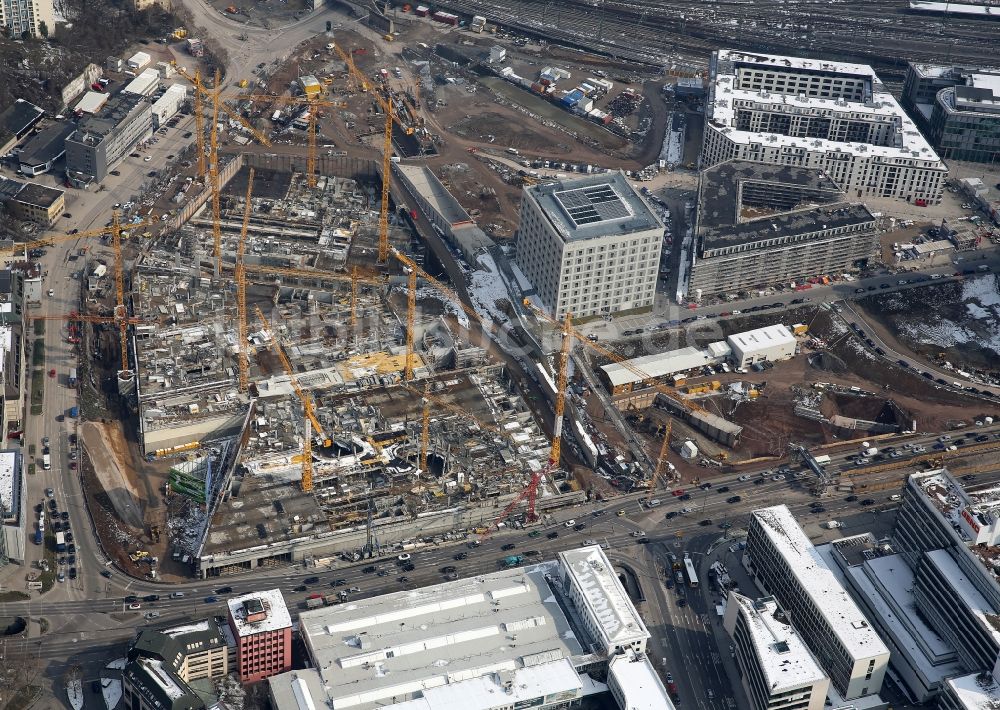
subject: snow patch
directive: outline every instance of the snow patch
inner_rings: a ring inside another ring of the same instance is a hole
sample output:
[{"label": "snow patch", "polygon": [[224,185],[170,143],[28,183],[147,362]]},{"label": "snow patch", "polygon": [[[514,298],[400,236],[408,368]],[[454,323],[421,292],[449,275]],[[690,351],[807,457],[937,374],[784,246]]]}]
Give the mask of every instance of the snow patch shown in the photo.
[{"label": "snow patch", "polygon": [[128,660],[124,657],[112,661],[105,666],[106,669],[115,670],[123,670]]},{"label": "snow patch", "polygon": [[102,691],[106,707],[110,710],[114,710],[120,702],[122,697],[122,681],[116,679],[102,678]]},{"label": "snow patch", "polygon": [[67,696],[71,707],[75,710],[83,710],[84,704],[83,686],[81,680],[78,678],[68,681],[66,688]]},{"label": "snow patch", "polygon": [[498,305],[498,301],[510,300],[510,296],[508,290],[491,255],[483,254],[478,257],[477,262],[480,268],[472,272],[468,278],[469,293],[476,311],[486,323],[493,321],[500,323],[508,322],[508,318]]}]

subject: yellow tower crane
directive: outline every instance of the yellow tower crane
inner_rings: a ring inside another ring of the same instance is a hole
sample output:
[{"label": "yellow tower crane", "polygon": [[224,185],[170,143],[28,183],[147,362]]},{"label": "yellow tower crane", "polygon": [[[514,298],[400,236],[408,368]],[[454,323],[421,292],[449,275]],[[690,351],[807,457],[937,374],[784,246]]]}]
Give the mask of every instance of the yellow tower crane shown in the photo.
[{"label": "yellow tower crane", "polygon": [[417,272],[411,268],[408,277],[407,304],[406,354],[406,360],[404,370],[404,381],[411,381],[414,376],[413,358],[414,360],[414,337],[415,321]]},{"label": "yellow tower crane", "polygon": [[315,188],[317,183],[317,127],[320,107],[343,108],[347,106],[346,102],[324,100],[314,97],[303,98],[293,97],[275,97],[263,95],[249,95],[240,99],[247,100],[257,103],[282,104],[286,105],[309,106],[308,136],[307,177],[309,188]]},{"label": "yellow tower crane", "polygon": [[[387,86],[385,87],[386,97],[381,96],[378,91],[373,92],[373,96],[385,116],[385,123],[383,147],[382,184],[382,200],[380,212],[379,231],[378,262],[383,264],[389,258],[388,218],[389,187],[391,182],[392,132],[393,120],[408,135],[412,135],[414,131],[413,127],[403,122],[393,109],[393,97]],[[349,72],[361,82],[363,87],[367,87],[367,79],[355,66],[351,57],[338,45],[334,45],[338,55],[344,60]]]},{"label": "yellow tower crane", "polygon": [[549,459],[550,467],[558,467],[561,456],[561,443],[562,425],[565,408],[565,396],[568,384],[568,362],[572,341],[572,320],[571,315],[568,311],[564,317],[560,355],[557,367],[556,398],[552,439]]},{"label": "yellow tower crane", "polygon": [[248,325],[246,294],[246,272],[244,263],[245,245],[252,208],[251,198],[255,171],[251,166],[248,175],[248,182],[245,200],[246,200],[237,251],[235,269],[235,276],[237,287],[238,328],[239,352],[239,376],[240,392],[249,392],[249,358],[247,349]]},{"label": "yellow tower crane", "polygon": [[249,264],[244,266],[245,273],[254,273],[274,277],[279,275],[321,281],[351,281],[351,324],[353,328],[356,324],[357,318],[357,293],[359,284],[364,284],[372,286],[382,286],[386,284],[386,278],[360,277],[357,267],[353,267],[350,275],[334,272],[305,269],[275,267]]},{"label": "yellow tower crane", "polygon": [[[310,423],[326,447],[333,443],[327,438],[321,425],[316,417],[311,396],[302,389],[291,365],[279,343],[276,333],[271,332],[271,346],[289,377],[294,391],[302,403],[307,423],[305,431],[302,479],[302,491],[311,491],[313,487],[311,452],[311,438]],[[255,307],[259,319],[265,326],[269,323],[259,307]]]},{"label": "yellow tower crane", "polygon": [[668,416],[667,422],[664,431],[663,440],[657,461],[656,469],[653,478],[652,483],[654,490],[662,474],[663,470],[667,463],[667,457],[669,450],[669,446],[670,436],[672,428],[673,418]]},{"label": "yellow tower crane", "polygon": [[195,90],[194,105],[194,111],[197,141],[197,176],[202,177],[206,174],[205,151],[204,120],[202,100],[203,91],[201,81],[200,70],[196,70],[193,80]]},{"label": "yellow tower crane", "polygon": [[221,274],[221,224],[220,191],[217,126],[218,121],[221,91],[219,70],[217,69],[214,77],[215,81],[212,97],[212,123],[210,131],[210,151],[209,162],[212,214],[213,232],[213,256],[215,260],[215,277],[219,278]]},{"label": "yellow tower crane", "polygon": [[430,401],[429,394],[430,381],[425,383],[422,404],[423,404],[422,419],[421,445],[420,452],[420,469],[424,476],[429,473],[427,464],[428,460],[429,436],[430,412]]},{"label": "yellow tower crane", "polygon": [[[221,99],[219,108],[221,112],[242,125],[257,141],[266,146],[272,146],[272,142],[245,119],[236,111],[228,106],[226,102],[229,98],[242,100],[242,97],[234,96],[226,96]],[[198,95],[209,99],[213,99],[213,92],[208,90],[200,81],[196,82],[194,77],[190,74],[182,67],[177,65],[175,60],[170,63],[179,74],[194,85],[196,94],[196,104]]]}]

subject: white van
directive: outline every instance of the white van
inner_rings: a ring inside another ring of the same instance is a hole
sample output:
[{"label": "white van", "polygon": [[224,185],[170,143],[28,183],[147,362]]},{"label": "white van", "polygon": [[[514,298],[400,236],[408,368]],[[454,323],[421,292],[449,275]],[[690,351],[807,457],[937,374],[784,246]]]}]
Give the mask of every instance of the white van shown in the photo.
[{"label": "white van", "polygon": [[185,596],[184,592],[178,591],[170,594],[170,598],[182,598]]},{"label": "white van", "polygon": [[42,468],[45,470],[51,470],[51,459],[50,454],[43,454],[42,461]]}]

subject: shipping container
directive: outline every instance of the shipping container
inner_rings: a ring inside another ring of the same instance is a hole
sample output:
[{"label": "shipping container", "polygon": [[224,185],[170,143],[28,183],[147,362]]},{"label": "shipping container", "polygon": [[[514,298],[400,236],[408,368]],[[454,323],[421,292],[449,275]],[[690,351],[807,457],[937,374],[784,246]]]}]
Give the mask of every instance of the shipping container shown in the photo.
[{"label": "shipping container", "polygon": [[428,16],[429,11],[428,7],[422,5],[418,5],[415,10],[415,14],[419,17],[424,17]]},{"label": "shipping container", "polygon": [[435,21],[452,26],[458,26],[458,16],[447,12],[437,11],[430,17]]}]

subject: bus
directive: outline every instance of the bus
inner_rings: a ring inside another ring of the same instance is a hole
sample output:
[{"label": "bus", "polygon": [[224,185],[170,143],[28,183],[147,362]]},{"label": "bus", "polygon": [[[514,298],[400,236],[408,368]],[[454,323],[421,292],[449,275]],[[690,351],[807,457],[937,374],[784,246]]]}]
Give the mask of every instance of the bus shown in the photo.
[{"label": "bus", "polygon": [[684,557],[684,565],[689,587],[696,588],[699,586],[699,582],[693,561],[690,557]]}]

